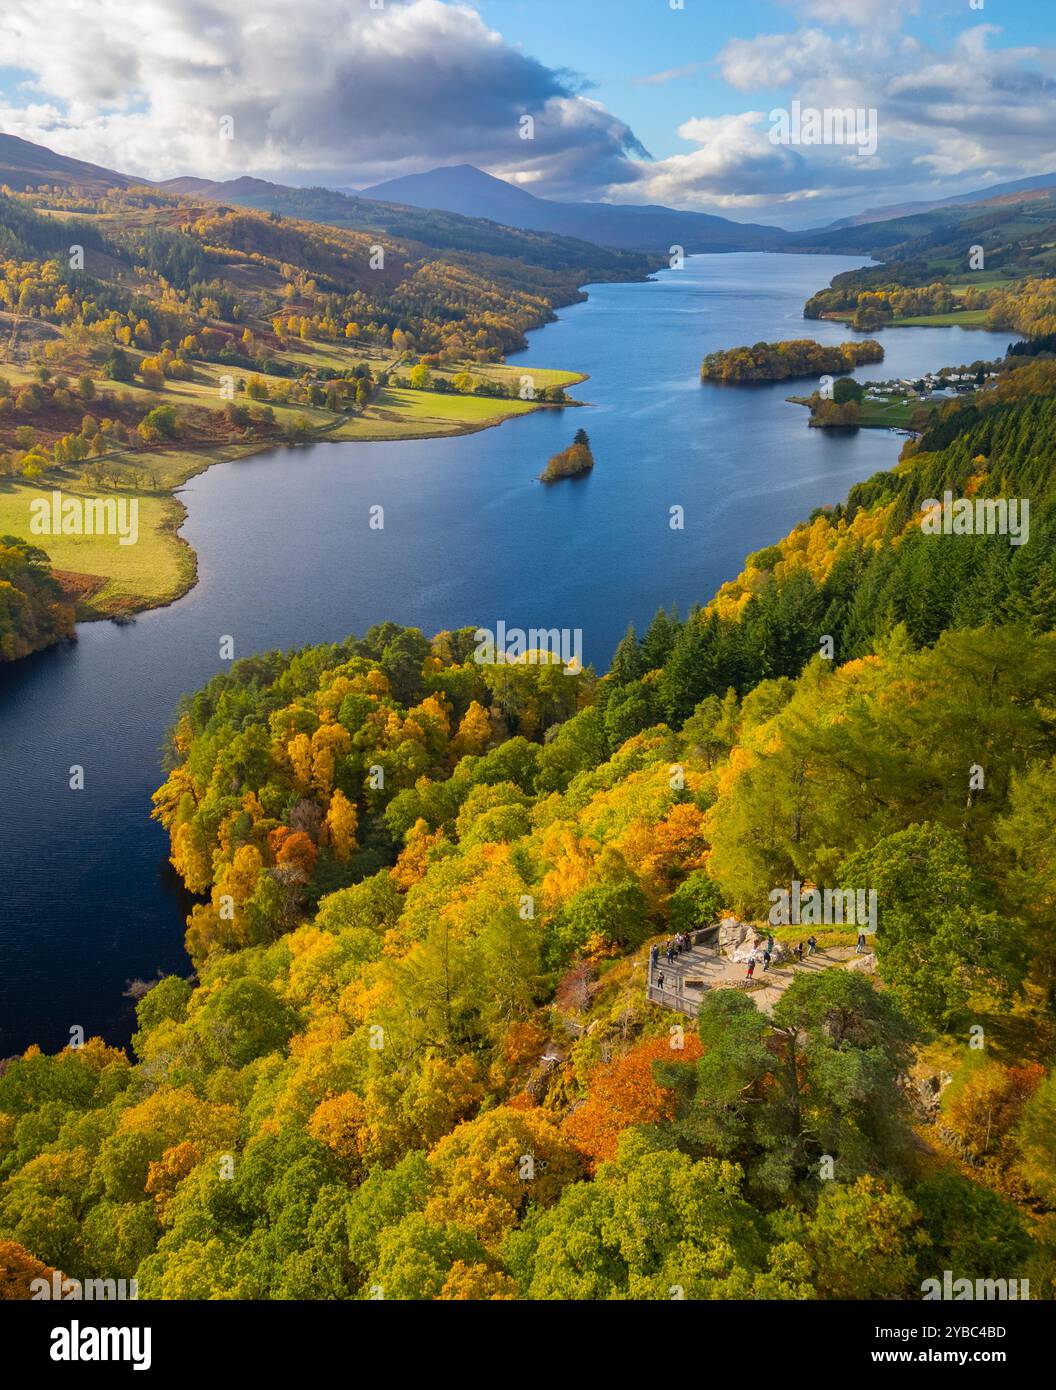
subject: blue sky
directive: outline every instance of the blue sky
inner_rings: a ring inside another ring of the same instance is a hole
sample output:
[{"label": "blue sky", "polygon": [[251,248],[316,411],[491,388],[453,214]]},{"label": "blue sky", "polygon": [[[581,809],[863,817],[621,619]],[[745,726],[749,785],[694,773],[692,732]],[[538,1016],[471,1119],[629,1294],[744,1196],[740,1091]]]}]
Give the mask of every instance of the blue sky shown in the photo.
[{"label": "blue sky", "polygon": [[[749,220],[804,226],[880,204],[930,198],[1056,169],[1056,2],[1050,0],[959,0],[685,0],[681,11],[660,0],[388,0],[380,11],[358,0],[139,0],[5,0],[0,13],[0,129],[75,156],[153,178],[194,172],[221,179],[247,173],[293,183],[359,186],[441,165],[470,162],[543,196],[662,203]],[[815,109],[876,111],[876,151],[771,139],[772,113],[795,101]],[[532,141],[520,138],[525,115],[534,121]],[[234,139],[216,134],[225,118]]]},{"label": "blue sky", "polygon": [[[480,0],[474,5],[488,24],[550,66],[566,66],[588,76],[595,85],[590,94],[624,119],[656,158],[676,153],[684,146],[675,133],[679,124],[692,115],[720,115],[730,108],[732,89],[721,79],[715,59],[729,40],[794,30],[795,6],[763,0],[687,0],[682,12],[672,11],[665,0]],[[922,0],[918,13],[906,15],[903,31],[939,48],[968,26],[985,23],[1000,27],[1002,43],[1012,46],[1056,45],[1056,0],[985,0],[982,10],[972,10],[967,0]],[[675,72],[699,63],[695,71],[661,85],[641,85],[641,79],[660,73]],[[763,103],[783,90],[760,87],[742,96]],[[1054,131],[1054,164],[1056,168],[1056,135]],[[893,10],[897,0],[886,0]]]}]

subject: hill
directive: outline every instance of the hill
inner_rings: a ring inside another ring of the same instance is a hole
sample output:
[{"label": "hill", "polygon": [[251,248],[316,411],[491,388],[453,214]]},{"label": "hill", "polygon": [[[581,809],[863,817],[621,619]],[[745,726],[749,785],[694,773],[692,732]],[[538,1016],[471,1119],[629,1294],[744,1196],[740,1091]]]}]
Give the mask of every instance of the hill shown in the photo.
[{"label": "hill", "polygon": [[1045,187],[975,201],[943,203],[923,212],[894,215],[880,219],[794,233],[786,247],[791,250],[848,254],[867,253],[885,261],[949,257],[965,265],[970,244],[981,244],[987,251],[998,250],[1006,258],[1024,238],[1041,243],[1056,227],[1056,191]]},{"label": "hill", "polygon": [[973,204],[999,200],[1027,200],[1044,195],[1051,190],[1056,190],[1056,172],[1003,183],[940,199],[888,205],[866,210],[853,216],[839,219],[818,230],[831,230],[915,215],[927,211],[966,204]]},{"label": "hill", "polygon": [[749,223],[738,223],[715,215],[680,211],[662,206],[558,202],[540,198],[467,164],[438,168],[423,174],[402,177],[362,190],[361,197],[485,218],[511,226],[566,235],[617,248],[644,250],[666,254],[672,245],[682,245],[688,253],[780,249],[791,235],[779,228]]},{"label": "hill", "polygon": [[[959,413],[945,442],[933,440],[748,562],[743,579],[684,621],[661,612],[641,641],[629,632],[605,678],[547,661],[480,661],[472,628],[433,637],[386,622],[337,644],[245,658],[181,703],[156,804],[177,872],[199,900],[187,923],[195,976],[157,981],[138,1002],[133,1058],[95,1038],[50,1058],[32,1048],[0,1070],[0,1249],[9,1297],[28,1297],[28,1279],[54,1268],[79,1279],[133,1277],[145,1299],[628,1300],[701,1299],[912,1299],[944,1268],[966,1278],[1028,1278],[1035,1298],[1055,1292],[1051,905],[1056,751],[1053,538],[1054,379],[1050,361],[1018,367],[982,411]],[[648,998],[650,946],[711,929],[733,909],[737,940],[777,935],[780,995],[767,1010],[744,980],[703,990],[695,1024]],[[855,926],[817,926],[824,968],[787,950],[806,930],[766,923],[774,884],[855,884],[879,900],[874,950],[854,959]],[[927,537],[916,523],[920,497],[972,485],[980,498],[1030,492],[1043,519],[1038,541],[1013,552],[1004,536]],[[818,633],[832,634],[835,660],[818,657]],[[986,788],[968,779],[981,755]],[[964,1044],[982,1027],[985,1052]]]},{"label": "hill", "polygon": [[130,189],[152,190],[174,201],[189,198],[199,203],[224,203],[365,232],[383,232],[435,251],[476,253],[569,272],[578,285],[593,280],[632,278],[645,274],[659,260],[583,243],[583,238],[498,224],[444,210],[428,211],[385,203],[323,188],[296,188],[249,176],[223,181],[186,175],[155,183],[60,155],[45,147],[0,133],[0,181],[16,192],[57,186],[67,191],[77,189],[89,196]]},{"label": "hill", "polygon": [[59,155],[46,147],[0,132],[0,182],[17,191],[34,188],[43,182],[64,187],[76,186],[94,192],[117,188],[127,188],[149,182],[89,163]]},{"label": "hill", "polygon": [[[124,182],[93,165],[85,183],[61,181],[62,165],[30,147],[36,170],[27,191],[0,194],[0,534],[26,538],[33,504],[59,489],[76,508],[115,491],[139,509],[140,541],[129,548],[97,530],[85,535],[50,532],[40,543],[81,618],[121,614],[171,601],[194,583],[194,555],[176,533],[184,513],[173,491],[208,464],[285,440],[411,438],[479,430],[530,411],[562,406],[576,372],[535,368],[527,395],[523,373],[505,365],[504,356],[526,345],[526,332],[554,319],[556,308],[585,297],[580,285],[600,280],[645,278],[652,265],[646,256],[463,218],[321,195],[354,225],[334,225],[306,192],[239,180],[243,194],[272,204],[265,212],[202,196],[199,181],[182,184],[183,193]],[[0,662],[64,635],[68,624],[41,621],[37,604],[5,587]],[[19,583],[45,596],[50,590],[18,561]],[[316,221],[275,210],[274,203],[319,214]]]}]

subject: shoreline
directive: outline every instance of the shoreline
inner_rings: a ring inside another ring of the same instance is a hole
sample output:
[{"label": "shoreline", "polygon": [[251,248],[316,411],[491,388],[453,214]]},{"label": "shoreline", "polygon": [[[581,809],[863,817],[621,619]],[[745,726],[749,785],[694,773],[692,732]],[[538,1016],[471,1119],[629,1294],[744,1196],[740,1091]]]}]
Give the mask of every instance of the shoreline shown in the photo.
[{"label": "shoreline", "polygon": [[[329,431],[321,431],[318,436],[298,442],[257,441],[243,445],[214,446],[221,451],[226,451],[224,457],[211,458],[189,470],[168,496],[181,515],[172,518],[172,526],[163,524],[156,529],[162,534],[171,530],[172,538],[181,551],[179,559],[190,566],[187,582],[169,596],[145,601],[114,612],[96,611],[77,616],[77,624],[113,621],[169,607],[192,592],[198,582],[198,555],[191,543],[179,533],[188,516],[188,508],[179,496],[187,484],[216,466],[276,451],[306,449],[320,444],[420,442],[466,436],[502,426],[521,416],[527,416],[541,410],[557,410],[586,407],[590,402],[570,401],[562,404],[541,402],[516,415],[499,415],[480,422],[465,423],[453,429],[424,432],[365,435],[354,439],[333,437]],[[588,379],[587,374],[576,374],[577,379],[568,385],[577,385]]]},{"label": "shoreline", "polygon": [[[80,569],[68,562],[55,560],[49,551],[47,535],[30,538],[48,553],[55,573],[76,610],[76,625],[108,621],[131,621],[137,615],[172,606],[193,591],[199,581],[198,554],[181,532],[189,512],[180,495],[188,483],[213,467],[277,450],[292,450],[328,443],[422,442],[471,435],[544,410],[578,409],[590,404],[577,399],[564,402],[524,401],[495,397],[497,412],[479,420],[454,421],[446,428],[437,416],[437,428],[413,429],[410,421],[398,422],[383,418],[345,415],[323,425],[312,437],[296,441],[266,439],[147,450],[117,451],[111,457],[135,466],[142,456],[152,453],[169,461],[170,476],[163,486],[136,495],[156,505],[158,513],[150,520],[146,539],[162,550],[172,570],[168,585],[152,593],[113,595],[98,605],[95,598],[114,582],[114,577]],[[42,476],[27,487],[21,480],[9,479],[8,493],[26,492],[28,499],[57,489],[75,496],[83,492],[83,483],[69,488],[70,480],[60,472],[58,477]],[[561,385],[574,388],[589,380],[589,373],[538,368],[561,379]],[[446,402],[454,399],[447,393],[415,393],[435,396]],[[341,433],[349,426],[365,426],[352,433]],[[59,644],[48,643],[27,656]],[[77,641],[75,634],[60,641]],[[502,410],[503,404],[520,408]],[[465,397],[468,401],[491,398]],[[506,368],[508,364],[490,364]]]},{"label": "shoreline", "polygon": [[[270,441],[255,441],[250,444],[245,444],[224,450],[225,457],[221,458],[221,450],[214,448],[207,453],[203,451],[198,459],[192,460],[193,468],[187,475],[187,480],[226,459],[263,453],[268,448],[282,448],[287,446]],[[143,967],[137,966],[129,967],[142,976],[147,977],[152,973],[161,951],[166,948],[155,940],[150,947],[152,958]],[[790,529],[805,517],[807,510],[796,508],[785,524],[775,527],[773,535],[779,537],[787,534]],[[726,572],[726,582],[731,577],[735,577],[743,564],[748,547],[742,543],[738,545],[736,559],[732,559]],[[151,631],[154,625],[144,622],[142,634],[128,634],[128,639],[137,645],[141,640],[149,644],[157,639],[157,630]],[[150,872],[152,876],[158,863],[164,863],[164,856],[157,857],[156,847],[152,844],[144,849],[143,853],[152,855]],[[185,911],[177,910],[176,915],[180,919],[171,926],[171,930],[178,939],[182,939]],[[169,904],[158,908],[158,914],[152,914],[152,919],[163,926],[169,912]],[[177,527],[188,512],[187,505],[177,497],[172,499],[181,510],[178,512],[179,520],[175,523]],[[724,580],[720,574],[714,584],[708,585],[703,592],[716,594]],[[256,649],[261,650],[278,645],[284,645],[288,648],[289,644],[266,642],[256,643]],[[174,688],[177,692],[185,691],[190,683],[187,679],[177,682]],[[509,369],[518,373],[531,369],[524,364],[518,362]],[[856,472],[846,486],[850,487],[853,481],[862,476],[868,476],[872,469],[866,469],[860,474]],[[205,579],[205,587],[210,588],[208,565],[199,577]],[[184,542],[181,536],[177,538],[190,554],[195,554],[188,542]],[[145,792],[136,794],[149,796],[156,783],[151,781]],[[345,622],[341,628],[341,633],[346,633],[355,625]],[[137,718],[142,699],[138,691],[135,696],[137,711]],[[603,406],[609,393],[608,383],[605,391],[600,393]],[[439,432],[448,436],[455,432],[471,432],[466,430],[453,431],[449,429]],[[153,741],[148,756],[154,758],[156,741]],[[474,426],[474,432],[489,426],[481,422]],[[141,874],[142,862],[137,869],[137,883],[139,877],[145,877],[145,871]],[[96,639],[105,637],[105,630],[96,630]],[[573,358],[578,355],[578,350],[574,348],[567,354]],[[176,600],[171,598],[166,605],[156,604],[151,606],[171,606]],[[596,364],[593,376],[597,378],[601,369]],[[124,1024],[117,1022],[116,1027],[119,1032],[124,1029]],[[589,379],[590,374],[580,374],[579,380]],[[193,581],[180,596],[186,596],[186,592],[193,587]],[[97,642],[92,644],[86,636],[86,646],[97,646]],[[52,678],[50,674],[42,678],[50,684]],[[120,1003],[116,991],[111,997]],[[93,670],[97,669],[90,659],[89,664]],[[302,643],[310,639],[302,637],[298,640]],[[168,941],[168,928],[163,940]],[[424,631],[432,631],[434,628],[424,627]],[[219,627],[217,631],[226,631],[225,627]],[[846,489],[841,489],[841,496],[845,495]],[[144,779],[140,778],[136,782],[137,786]],[[181,621],[174,616],[172,622]],[[118,678],[123,680],[124,676],[121,672]],[[323,637],[314,640],[327,640]],[[304,442],[323,442],[321,440]],[[72,647],[69,652],[74,655]],[[291,458],[290,462],[297,462]],[[159,621],[159,628],[163,625]],[[96,664],[99,657],[95,657]],[[697,593],[701,591],[698,586]],[[367,456],[362,456],[364,461]],[[64,678],[60,676],[60,681]],[[152,761],[151,766],[155,765]]]},{"label": "shoreline", "polygon": [[[132,621],[137,615],[172,606],[194,590],[200,579],[198,555],[190,542],[180,534],[189,512],[180,495],[191,480],[220,464],[271,452],[324,443],[412,442],[471,435],[506,423],[513,416],[532,414],[541,409],[579,408],[590,402],[522,401],[514,397],[460,397],[447,392],[413,392],[397,388],[400,399],[381,403],[381,415],[345,415],[320,423],[313,436],[298,440],[262,439],[123,452],[112,455],[135,467],[142,458],[161,460],[157,487],[138,494],[147,513],[144,538],[155,556],[140,563],[148,580],[140,591],[119,571],[83,570],[65,554],[58,557],[50,553],[47,536],[39,538],[77,613],[73,639],[82,623]],[[415,414],[420,404],[418,397],[434,397],[449,409],[456,402],[495,400],[496,412],[480,419],[450,419]],[[588,373],[505,362],[476,365],[504,377],[536,372],[545,375],[548,384],[575,387],[591,379]],[[66,481],[60,469],[58,480],[42,477],[24,491],[31,493],[50,490]],[[869,421],[860,427],[904,432],[902,421]],[[530,350],[530,337],[558,320],[557,316],[526,331],[527,346],[512,355],[516,358]],[[0,533],[5,529],[2,505],[4,490],[23,490],[24,485],[11,479],[10,489],[0,488]],[[182,393],[175,381],[157,399],[168,400]],[[588,292],[560,308],[572,308],[590,302]],[[80,480],[68,490],[75,495],[84,490]],[[121,556],[126,570],[132,567],[128,556]],[[656,269],[646,279],[655,282],[659,277]],[[708,382],[712,385],[756,384]],[[889,326],[933,326],[909,323]],[[367,409],[378,412],[378,400]],[[425,428],[414,428],[418,419]]]}]

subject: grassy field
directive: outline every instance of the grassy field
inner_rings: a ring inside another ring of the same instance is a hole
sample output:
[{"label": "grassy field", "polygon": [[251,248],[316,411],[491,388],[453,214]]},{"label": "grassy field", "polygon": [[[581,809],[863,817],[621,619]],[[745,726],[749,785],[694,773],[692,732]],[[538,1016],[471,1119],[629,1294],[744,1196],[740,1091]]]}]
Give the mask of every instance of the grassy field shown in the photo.
[{"label": "grassy field", "polygon": [[372,407],[381,415],[391,411],[401,420],[412,422],[427,421],[474,425],[529,413],[538,408],[533,402],[517,399],[464,396],[443,393],[387,388],[380,392]]},{"label": "grassy field", "polygon": [[[218,462],[252,453],[258,445],[231,445],[207,450],[156,450],[125,456],[142,476],[142,487],[114,489],[81,483],[77,467],[53,468],[33,482],[20,478],[0,478],[0,534],[20,535],[47,552],[55,569],[77,581],[71,587],[79,593],[78,618],[83,620],[158,607],[173,601],[191,588],[197,575],[194,551],[175,534],[186,512],[172,491],[190,477]],[[36,498],[49,498],[54,490],[66,496],[89,498],[125,497],[138,503],[138,537],[135,544],[122,546],[114,536],[31,535],[30,529],[31,505]]]},{"label": "grassy field", "polygon": [[865,398],[861,403],[862,411],[860,424],[864,427],[879,428],[908,428],[914,413],[921,403],[915,399],[907,405],[903,404],[902,398],[876,399]]},{"label": "grassy field", "polygon": [[957,326],[965,328],[985,328],[987,324],[987,309],[978,310],[958,310],[940,314],[915,316],[891,320],[889,327],[934,327]]},{"label": "grassy field", "polygon": [[[909,428],[913,414],[922,402],[914,399],[907,405],[903,404],[903,397],[896,398],[862,398],[859,427],[888,429],[895,428]],[[809,407],[809,398],[804,396],[791,396],[786,399],[793,403]]]},{"label": "grassy field", "polygon": [[[987,324],[987,309],[978,310],[955,310],[947,313],[930,315],[921,315],[887,320],[879,327],[883,329],[902,327],[931,327],[960,326],[966,328],[985,328]],[[850,323],[855,314],[851,310],[828,312],[822,317],[826,320]]]},{"label": "grassy field", "polygon": [[523,378],[530,378],[533,388],[538,391],[551,386],[561,386],[566,387],[580,383],[587,379],[583,374],[554,369],[504,364],[475,364],[467,367],[443,368],[435,369],[433,375],[452,379],[464,370],[472,377],[495,382],[518,392]]},{"label": "grassy field", "polygon": [[[196,556],[177,533],[186,511],[172,493],[190,477],[218,462],[252,453],[282,441],[258,442],[121,452],[112,456],[115,467],[132,469],[131,484],[123,481],[117,489],[80,481],[83,464],[50,468],[32,482],[19,477],[0,478],[0,534],[22,536],[43,548],[77,600],[79,619],[106,617],[164,605],[185,593],[196,580]],[[309,440],[366,441],[424,438],[474,432],[539,409],[561,408],[529,400],[468,395],[384,387],[362,414],[337,414],[324,407],[268,401],[281,428],[306,419],[314,430]],[[29,529],[32,501],[58,490],[65,495],[88,497],[126,496],[138,501],[139,535],[135,545],[120,545],[114,536],[33,536]],[[229,397],[222,394],[225,377],[244,378],[254,374],[223,364],[196,362],[194,381],[169,380],[159,392],[139,383],[100,383],[93,413],[105,415],[107,394],[130,400],[142,414],[161,403],[221,411]],[[360,362],[369,362],[373,370],[395,366],[393,357],[357,344],[294,343],[285,357],[304,371],[325,366],[347,372]],[[531,375],[536,391],[551,385],[570,385],[585,379],[581,374],[554,369],[510,367],[502,363],[439,369],[436,375],[452,378],[464,369],[479,378],[519,388],[521,376]],[[0,361],[0,376],[15,385],[35,379],[35,365]],[[289,378],[264,377],[269,386],[288,385]]]}]

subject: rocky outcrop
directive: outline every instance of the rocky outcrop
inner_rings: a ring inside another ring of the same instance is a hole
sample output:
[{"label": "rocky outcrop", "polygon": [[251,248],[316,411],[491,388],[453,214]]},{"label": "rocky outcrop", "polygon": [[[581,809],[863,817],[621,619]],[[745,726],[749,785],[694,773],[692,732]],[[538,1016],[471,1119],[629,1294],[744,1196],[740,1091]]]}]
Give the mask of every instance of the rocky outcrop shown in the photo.
[{"label": "rocky outcrop", "polygon": [[755,929],[750,923],[742,922],[732,916],[722,919],[718,932],[718,945],[723,951],[728,953],[740,947],[745,940],[755,935]]},{"label": "rocky outcrop", "polygon": [[847,962],[846,970],[868,974],[875,974],[877,970],[877,963],[875,953],[869,952],[856,956]]},{"label": "rocky outcrop", "polygon": [[[766,927],[740,921],[733,917],[724,918],[718,930],[718,943],[727,958],[736,963],[745,963],[753,949],[757,951],[760,963],[769,933]],[[787,942],[775,941],[771,951],[772,964],[777,965],[788,961],[793,955],[793,949]]]},{"label": "rocky outcrop", "polygon": [[[903,1078],[903,1085],[922,1112],[932,1120],[938,1117],[942,1093],[952,1081],[952,1074],[944,1070],[922,1076]],[[946,1132],[939,1130],[946,1138]]]},{"label": "rocky outcrop", "polygon": [[761,966],[761,956],[762,950],[765,945],[765,938],[760,938],[751,933],[737,946],[727,953],[728,959],[736,963],[746,963],[753,950]]}]

